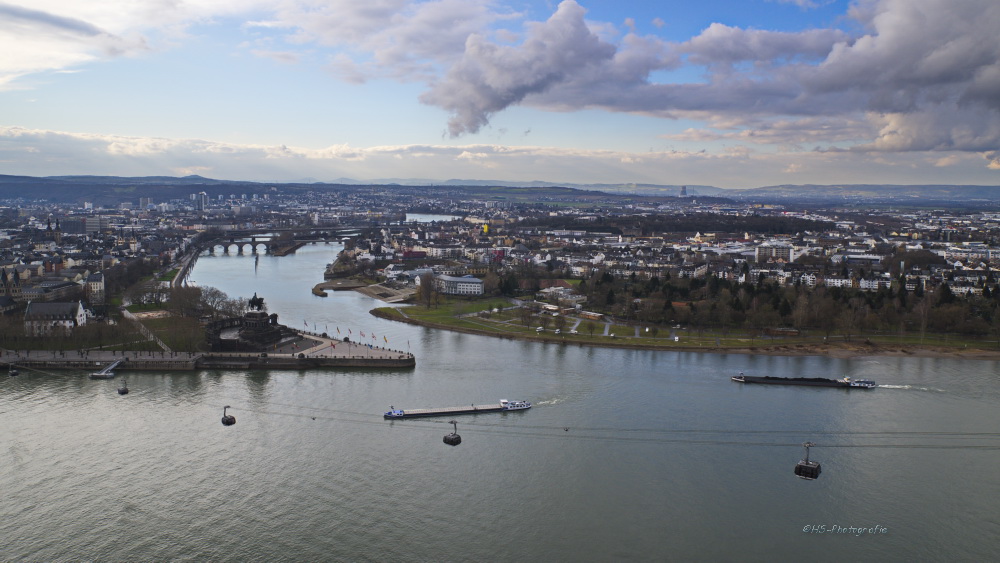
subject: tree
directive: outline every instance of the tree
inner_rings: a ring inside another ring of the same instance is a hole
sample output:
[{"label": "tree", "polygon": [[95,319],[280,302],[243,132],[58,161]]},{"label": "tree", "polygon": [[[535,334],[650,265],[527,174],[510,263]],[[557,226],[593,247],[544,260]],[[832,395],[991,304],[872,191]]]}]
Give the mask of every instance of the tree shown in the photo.
[{"label": "tree", "polygon": [[554,318],[554,327],[561,331],[565,329],[567,322],[565,316],[560,314]]},{"label": "tree", "polygon": [[914,306],[913,311],[918,323],[920,331],[921,345],[924,339],[929,320],[929,316],[932,306],[929,297],[925,296]]},{"label": "tree", "polygon": [[525,326],[529,326],[532,316],[532,312],[527,306],[522,306],[519,311],[522,324]]},{"label": "tree", "polygon": [[235,298],[227,298],[220,304],[219,311],[223,316],[233,318],[243,317],[249,309],[249,298],[237,297]]},{"label": "tree", "polygon": [[201,301],[201,289],[195,286],[181,286],[171,288],[170,295],[167,305],[168,310],[179,316],[191,316],[196,315],[199,309]]},{"label": "tree", "polygon": [[201,303],[201,307],[212,314],[213,317],[217,317],[228,297],[225,293],[214,287],[206,286],[201,288],[200,295]]},{"label": "tree", "polygon": [[434,288],[433,274],[426,272],[419,276],[418,296],[419,302],[423,303],[429,309],[433,301],[435,291]]},{"label": "tree", "polygon": [[497,273],[491,270],[483,278],[483,284],[484,294],[490,296],[497,294],[500,290],[501,280]]},{"label": "tree", "polygon": [[938,305],[947,305],[953,303],[956,299],[948,284],[946,283],[941,283],[938,288]]},{"label": "tree", "polygon": [[809,295],[805,294],[801,294],[795,301],[795,306],[792,315],[792,326],[802,331],[808,324],[810,308],[810,304]]}]

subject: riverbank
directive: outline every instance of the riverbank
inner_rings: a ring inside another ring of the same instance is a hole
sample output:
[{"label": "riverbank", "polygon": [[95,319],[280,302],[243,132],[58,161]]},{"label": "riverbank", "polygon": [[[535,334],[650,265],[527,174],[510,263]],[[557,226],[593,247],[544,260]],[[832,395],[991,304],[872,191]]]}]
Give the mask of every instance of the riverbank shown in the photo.
[{"label": "riverbank", "polygon": [[713,342],[705,337],[700,339],[686,335],[675,340],[668,338],[604,338],[578,334],[555,333],[551,331],[533,332],[502,331],[497,328],[478,327],[446,322],[434,322],[416,318],[407,314],[405,308],[380,308],[369,311],[372,315],[380,318],[424,327],[505,339],[586,347],[616,348],[661,351],[788,356],[823,356],[837,358],[848,358],[872,356],[920,357],[986,360],[1000,361],[1000,349],[991,350],[982,348],[923,345],[895,345],[891,343],[862,339],[849,341],[805,342],[798,340],[773,338],[768,340],[756,339],[758,343],[747,343],[745,339],[729,339],[727,343],[718,338]]},{"label": "riverbank", "polygon": [[260,370],[281,369],[374,368],[408,369],[415,367],[415,357],[412,353],[338,339],[305,331],[297,331],[300,337],[277,345],[267,352],[190,352],[156,351],[80,350],[0,350],[0,365],[8,365],[40,371],[53,370],[76,370],[89,373],[121,360],[115,371],[190,371],[206,369],[243,369]]}]

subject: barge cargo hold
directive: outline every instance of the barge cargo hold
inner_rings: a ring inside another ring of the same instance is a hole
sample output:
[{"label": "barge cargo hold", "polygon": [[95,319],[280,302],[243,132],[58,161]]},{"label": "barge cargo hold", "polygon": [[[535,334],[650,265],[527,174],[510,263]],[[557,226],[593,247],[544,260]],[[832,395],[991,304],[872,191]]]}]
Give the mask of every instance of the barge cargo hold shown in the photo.
[{"label": "barge cargo hold", "polygon": [[781,385],[815,386],[822,387],[849,388],[871,389],[877,387],[876,382],[869,380],[854,380],[848,377],[840,379],[814,378],[805,378],[801,377],[793,378],[787,378],[768,376],[747,376],[740,372],[740,375],[731,377],[731,380],[740,383],[751,383]]},{"label": "barge cargo hold", "polygon": [[414,409],[396,409],[391,406],[389,411],[384,413],[384,419],[395,419],[425,417],[448,416],[466,414],[474,414],[523,410],[531,408],[531,403],[526,401],[508,401],[504,399],[497,404],[477,405],[471,405],[467,407],[457,407]]}]

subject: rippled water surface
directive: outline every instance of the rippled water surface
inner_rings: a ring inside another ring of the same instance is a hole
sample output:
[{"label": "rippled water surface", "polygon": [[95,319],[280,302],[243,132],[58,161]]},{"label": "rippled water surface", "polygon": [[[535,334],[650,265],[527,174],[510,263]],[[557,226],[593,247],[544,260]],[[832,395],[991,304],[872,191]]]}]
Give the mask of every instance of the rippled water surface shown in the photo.
[{"label": "rippled water surface", "polygon": [[[128,373],[130,395],[118,396],[115,381],[93,381],[80,374],[27,373],[0,381],[0,492],[0,560],[516,561],[725,560],[993,560],[1000,537],[999,417],[1000,391],[996,362],[907,358],[840,359],[653,352],[536,344],[436,331],[376,319],[367,312],[381,303],[351,292],[319,298],[309,292],[340,247],[314,244],[284,258],[216,255],[201,257],[192,278],[235,295],[259,294],[288,326],[365,334],[418,357],[413,370]],[[446,447],[447,419],[384,421],[380,414],[391,405],[406,408],[497,402],[500,398],[532,400],[536,407],[524,412],[458,417],[462,445]],[[886,387],[869,391],[741,385],[728,381],[737,374],[873,378]],[[823,464],[819,480],[801,481],[791,473],[807,439],[817,443],[810,456]],[[232,428],[219,424],[224,404],[238,419]]]}]

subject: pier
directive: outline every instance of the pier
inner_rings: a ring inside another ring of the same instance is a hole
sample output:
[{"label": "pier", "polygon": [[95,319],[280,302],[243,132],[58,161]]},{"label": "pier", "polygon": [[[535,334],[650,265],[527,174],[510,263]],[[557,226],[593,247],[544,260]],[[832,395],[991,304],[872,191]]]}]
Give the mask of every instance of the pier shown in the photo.
[{"label": "pier", "polygon": [[124,357],[115,361],[98,371],[94,372],[88,376],[92,379],[113,379],[115,376],[114,369],[126,360]]}]

